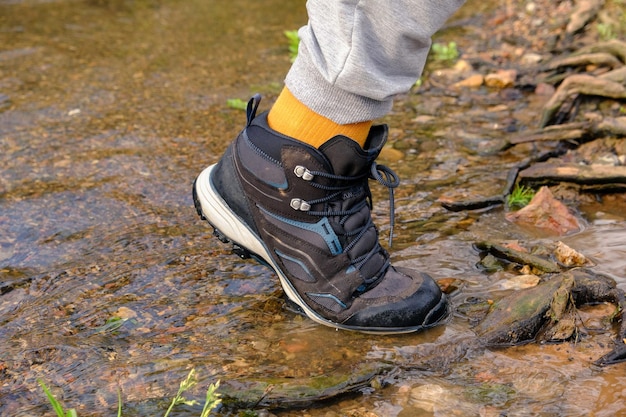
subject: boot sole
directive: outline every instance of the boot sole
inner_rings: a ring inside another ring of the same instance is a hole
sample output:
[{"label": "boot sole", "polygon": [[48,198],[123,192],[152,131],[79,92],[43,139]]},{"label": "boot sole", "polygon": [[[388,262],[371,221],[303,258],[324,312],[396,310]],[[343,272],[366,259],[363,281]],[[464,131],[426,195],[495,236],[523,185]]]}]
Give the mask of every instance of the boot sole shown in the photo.
[{"label": "boot sole", "polygon": [[[348,326],[325,319],[309,307],[301,298],[281,270],[275,263],[259,236],[248,227],[241,218],[234,213],[214,188],[211,182],[211,172],[215,168],[215,164],[205,169],[196,179],[193,186],[193,199],[196,210],[201,219],[207,221],[214,229],[213,233],[221,242],[233,245],[233,253],[244,259],[251,258],[273,269],[280,281],[282,287],[288,298],[300,308],[306,316],[318,323],[335,328],[375,334],[393,334],[417,332],[438,325],[441,321],[430,324],[410,327],[388,328]],[[437,307],[431,311],[438,311],[441,306],[447,303],[444,295]],[[245,246],[242,242],[246,242]]]}]

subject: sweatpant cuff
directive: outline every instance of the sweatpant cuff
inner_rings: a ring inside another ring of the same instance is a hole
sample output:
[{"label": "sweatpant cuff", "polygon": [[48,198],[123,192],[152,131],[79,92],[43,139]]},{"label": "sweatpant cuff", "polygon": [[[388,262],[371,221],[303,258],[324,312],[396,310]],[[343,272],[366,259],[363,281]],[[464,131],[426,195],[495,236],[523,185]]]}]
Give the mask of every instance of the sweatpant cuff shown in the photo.
[{"label": "sweatpant cuff", "polygon": [[292,66],[285,79],[285,85],[298,100],[315,112],[339,124],[346,124],[374,120],[389,113],[392,107],[392,99],[382,101],[373,99],[346,91],[336,87],[328,80],[324,78],[312,63],[305,51],[301,51]]}]

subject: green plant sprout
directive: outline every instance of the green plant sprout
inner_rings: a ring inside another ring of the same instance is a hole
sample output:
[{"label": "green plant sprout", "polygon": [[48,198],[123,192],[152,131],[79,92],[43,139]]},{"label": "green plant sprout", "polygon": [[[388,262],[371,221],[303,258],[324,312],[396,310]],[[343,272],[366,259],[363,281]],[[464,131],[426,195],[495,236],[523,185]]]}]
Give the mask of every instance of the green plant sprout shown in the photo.
[{"label": "green plant sprout", "polygon": [[124,325],[129,319],[127,318],[123,318],[116,316],[112,316],[106,320],[105,324],[101,326],[96,329],[98,333],[103,333],[107,332],[114,333]]},{"label": "green plant sprout", "polygon": [[535,194],[535,192],[532,188],[517,184],[515,187],[507,198],[507,204],[509,208],[515,208],[513,207],[521,208],[529,204]]},{"label": "green plant sprout", "polygon": [[598,23],[596,26],[599,36],[601,40],[606,41],[617,38],[617,33],[616,33],[614,28],[611,24],[605,23]]},{"label": "green plant sprout", "polygon": [[192,400],[188,400],[184,397],[182,395],[185,391],[191,388],[197,384],[197,380],[195,377],[195,370],[192,368],[186,378],[182,381],[180,383],[178,391],[176,395],[172,400],[169,407],[163,417],[167,417],[175,406],[180,404],[184,404],[190,406],[196,405],[198,401]]},{"label": "green plant sprout", "polygon": [[[189,400],[184,397],[183,393],[197,384],[197,381],[194,368],[192,368],[186,378],[181,382],[177,393],[170,403],[169,407],[163,417],[168,417],[172,410],[176,405],[183,404],[192,406],[199,403],[194,400]],[[221,382],[219,380],[209,385],[206,394],[205,402],[201,413],[201,417],[208,417],[214,408],[221,404],[221,395],[217,391]],[[78,417],[77,411],[73,408],[67,411],[65,411],[60,403],[42,380],[38,379],[38,381],[53,408],[56,413],[57,417]],[[118,390],[118,410],[117,417],[122,417],[122,405],[121,392]]]},{"label": "green plant sprout", "polygon": [[433,43],[431,48],[434,55],[434,59],[438,61],[449,61],[457,59],[459,55],[456,42],[451,41],[447,44],[441,43]]},{"label": "green plant sprout", "polygon": [[288,40],[288,44],[290,60],[293,63],[297,57],[299,46],[300,41],[297,30],[287,30],[282,33],[286,36]]},{"label": "green plant sprout", "polygon": [[597,22],[595,26],[599,39],[602,41],[607,41],[615,39],[622,39],[626,31],[626,12],[624,8],[626,1],[622,0],[615,0],[608,2],[607,6],[610,14],[610,20]]},{"label": "green plant sprout", "polygon": [[235,99],[227,99],[226,103],[228,107],[239,110],[246,110],[247,106],[247,102],[244,101],[238,98],[233,98]]},{"label": "green plant sprout", "polygon": [[[196,405],[199,403],[194,400],[187,400],[183,395],[184,392],[197,384],[197,380],[195,374],[195,369],[192,368],[186,378],[180,384],[179,389],[176,395],[172,400],[169,407],[164,416],[164,417],[168,417],[173,407],[179,404],[191,405]],[[219,387],[219,380],[215,384],[211,384],[207,390],[205,402],[201,415],[201,417],[207,417],[212,409],[216,407],[221,403],[220,394],[216,392]]]},{"label": "green plant sprout", "polygon": [[217,391],[221,382],[219,380],[215,383],[210,384],[207,390],[206,394],[205,403],[200,417],[208,417],[210,412],[219,405],[221,404],[220,394]]}]

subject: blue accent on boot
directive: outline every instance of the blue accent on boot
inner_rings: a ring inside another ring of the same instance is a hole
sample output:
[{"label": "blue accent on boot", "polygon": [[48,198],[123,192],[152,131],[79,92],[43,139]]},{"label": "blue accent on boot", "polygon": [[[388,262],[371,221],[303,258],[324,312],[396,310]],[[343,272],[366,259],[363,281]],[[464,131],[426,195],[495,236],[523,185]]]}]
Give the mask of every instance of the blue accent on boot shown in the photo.
[{"label": "blue accent on boot", "polygon": [[[315,278],[310,271],[303,261],[294,257],[288,255],[277,250],[274,252],[282,259],[283,263],[290,273],[303,281],[308,282],[315,282]],[[289,263],[294,264],[299,268],[299,271],[295,270]]]},{"label": "blue accent on boot", "polygon": [[298,228],[316,233],[325,241],[332,255],[340,255],[343,251],[342,246],[337,236],[331,226],[326,216],[316,223],[307,223],[288,219],[270,212],[260,207],[259,208],[264,212],[270,216],[278,220]]}]

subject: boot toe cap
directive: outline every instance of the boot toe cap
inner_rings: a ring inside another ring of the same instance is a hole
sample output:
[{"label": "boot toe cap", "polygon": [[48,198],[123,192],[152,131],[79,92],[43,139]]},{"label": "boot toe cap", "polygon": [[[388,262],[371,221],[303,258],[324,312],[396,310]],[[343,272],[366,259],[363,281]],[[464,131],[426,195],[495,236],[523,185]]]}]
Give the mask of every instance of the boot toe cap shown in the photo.
[{"label": "boot toe cap", "polygon": [[366,328],[383,331],[387,328],[391,331],[399,331],[403,329],[407,331],[416,331],[434,326],[446,318],[449,312],[449,305],[446,297],[432,278],[422,273],[422,283],[412,294],[398,299],[394,298],[385,303],[373,303],[361,309],[348,318],[343,324],[351,327]]}]

